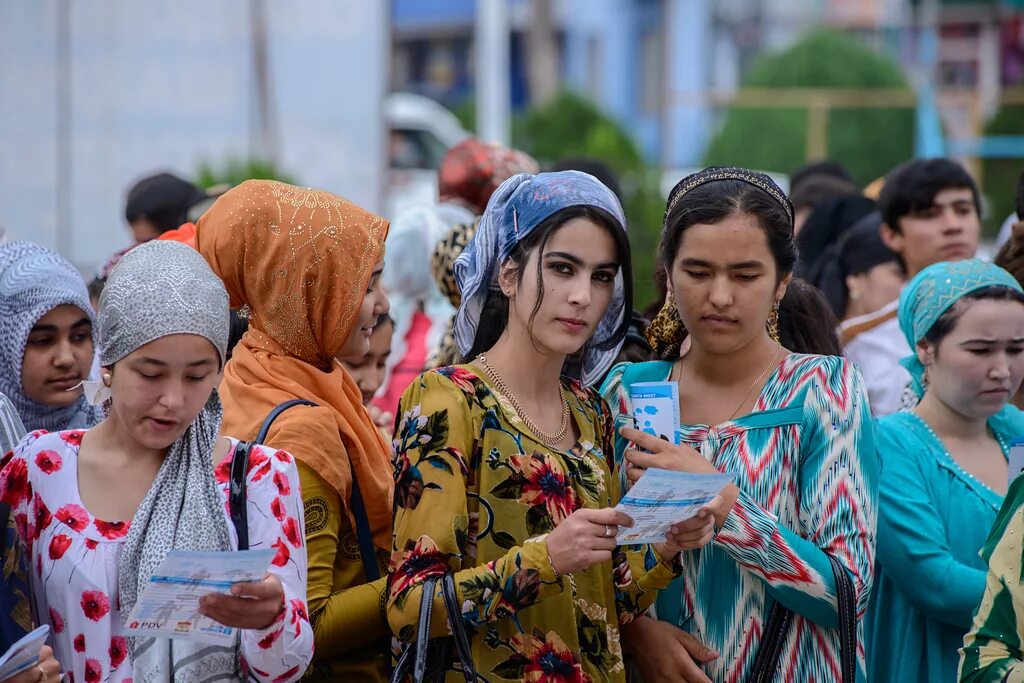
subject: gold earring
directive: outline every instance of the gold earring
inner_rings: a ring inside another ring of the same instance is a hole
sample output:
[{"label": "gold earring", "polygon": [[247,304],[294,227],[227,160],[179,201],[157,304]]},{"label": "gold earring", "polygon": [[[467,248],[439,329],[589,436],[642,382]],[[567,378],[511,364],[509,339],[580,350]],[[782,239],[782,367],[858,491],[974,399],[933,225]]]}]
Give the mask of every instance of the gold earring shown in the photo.
[{"label": "gold earring", "polygon": [[776,300],[770,312],[767,322],[767,330],[770,337],[776,344],[781,344],[779,333],[779,316],[780,302]]},{"label": "gold earring", "polygon": [[674,360],[678,357],[681,344],[687,335],[685,327],[679,315],[673,291],[669,289],[665,300],[661,309],[645,331],[645,335],[652,349],[659,358],[670,360]]},{"label": "gold earring", "polygon": [[111,376],[109,373],[105,373],[102,375],[102,379],[105,385],[109,388],[111,384]]}]

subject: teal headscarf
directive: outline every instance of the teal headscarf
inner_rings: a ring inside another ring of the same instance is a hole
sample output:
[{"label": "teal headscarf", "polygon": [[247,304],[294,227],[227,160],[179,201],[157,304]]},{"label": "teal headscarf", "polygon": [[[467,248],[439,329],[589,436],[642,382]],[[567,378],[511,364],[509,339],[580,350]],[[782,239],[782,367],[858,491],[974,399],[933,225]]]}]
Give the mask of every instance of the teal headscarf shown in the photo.
[{"label": "teal headscarf", "polygon": [[[901,330],[912,350],[923,339],[942,315],[964,296],[989,287],[1000,286],[1024,292],[1019,282],[1005,270],[991,263],[976,259],[961,261],[936,263],[922,270],[904,289],[899,299],[898,316]],[[920,399],[924,392],[923,378],[925,369],[915,353],[901,360],[901,364],[910,372],[915,392]]]}]

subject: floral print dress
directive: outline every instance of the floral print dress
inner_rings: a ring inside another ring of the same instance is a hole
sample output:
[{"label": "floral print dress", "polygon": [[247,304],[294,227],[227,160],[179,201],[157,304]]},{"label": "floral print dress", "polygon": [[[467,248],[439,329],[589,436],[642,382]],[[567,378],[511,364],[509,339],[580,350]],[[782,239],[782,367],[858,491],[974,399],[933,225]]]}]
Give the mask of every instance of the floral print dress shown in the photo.
[{"label": "floral print dress", "polygon": [[[0,501],[10,504],[18,533],[31,565],[30,577],[35,607],[40,619],[52,627],[55,655],[72,683],[129,683],[134,676],[117,596],[119,556],[131,522],[109,522],[93,517],[81,502],[78,486],[77,456],[84,431],[36,432],[29,434],[4,458],[0,481]],[[276,621],[266,630],[243,630],[241,644],[243,667],[255,681],[275,683],[299,679],[312,657],[313,637],[305,604],[306,560],[303,532],[303,508],[295,463],[288,453],[255,446],[250,453],[247,487],[250,547],[270,547],[278,551],[269,570],[282,581],[285,596],[283,609]],[[231,450],[215,471],[227,518],[230,463],[238,442],[233,440]],[[229,518],[228,526],[233,545],[238,541]]]},{"label": "floral print dress", "polygon": [[[576,509],[614,506],[620,497],[618,478],[612,468],[613,431],[608,408],[596,393],[567,383],[567,397],[580,437],[570,452],[553,451],[529,431],[506,400],[493,390],[476,366],[454,366],[423,373],[406,391],[400,405],[401,419],[395,435],[396,518],[388,606],[391,628],[406,642],[415,636],[424,579],[452,570],[478,674],[481,681],[625,681],[618,627],[646,609],[681,569],[662,562],[650,546],[619,547],[611,560],[565,576],[557,576],[550,562],[545,536]],[[436,595],[430,636],[439,637],[449,633],[442,600]],[[451,671],[447,680],[462,681],[462,674]]]}]

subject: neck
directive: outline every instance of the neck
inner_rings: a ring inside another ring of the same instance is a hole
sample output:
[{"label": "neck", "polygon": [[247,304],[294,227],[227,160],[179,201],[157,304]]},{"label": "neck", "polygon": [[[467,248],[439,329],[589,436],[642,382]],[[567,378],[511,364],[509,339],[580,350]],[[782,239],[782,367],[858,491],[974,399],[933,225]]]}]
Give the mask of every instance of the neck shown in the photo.
[{"label": "neck", "polygon": [[508,387],[520,400],[537,401],[543,397],[558,396],[560,391],[560,376],[566,358],[565,354],[546,353],[535,348],[533,340],[527,335],[517,335],[507,329],[494,346],[485,353],[488,364],[498,372]]},{"label": "neck", "polygon": [[135,439],[123,428],[115,415],[112,413],[90,431],[98,445],[102,447],[107,463],[114,466],[120,465],[138,464],[143,461],[162,462],[167,453],[167,449],[154,449],[146,447]]},{"label": "neck", "polygon": [[682,363],[697,377],[709,383],[721,385],[729,385],[750,381],[751,377],[763,372],[767,364],[780,356],[783,351],[781,346],[772,340],[768,335],[764,334],[740,349],[727,353],[714,353],[709,351],[693,338],[690,349],[682,359]]},{"label": "neck", "polygon": [[914,411],[940,437],[957,439],[962,441],[987,440],[989,435],[986,419],[970,417],[964,415],[950,408],[931,392],[926,392],[922,400]]}]

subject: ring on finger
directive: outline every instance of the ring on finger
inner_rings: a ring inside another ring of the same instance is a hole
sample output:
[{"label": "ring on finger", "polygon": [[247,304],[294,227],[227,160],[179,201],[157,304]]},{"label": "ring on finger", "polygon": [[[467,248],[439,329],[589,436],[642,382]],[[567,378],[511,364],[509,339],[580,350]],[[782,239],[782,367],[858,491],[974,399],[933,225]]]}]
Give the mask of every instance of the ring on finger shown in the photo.
[{"label": "ring on finger", "polygon": [[38,680],[43,681],[44,681],[48,678],[48,674],[46,673],[45,668],[44,670],[41,664],[36,666],[38,667],[37,668],[40,673],[41,678]]},{"label": "ring on finger", "polygon": [[614,535],[613,533],[610,525],[605,524],[604,527],[604,532],[603,537],[608,538],[612,537]]}]

